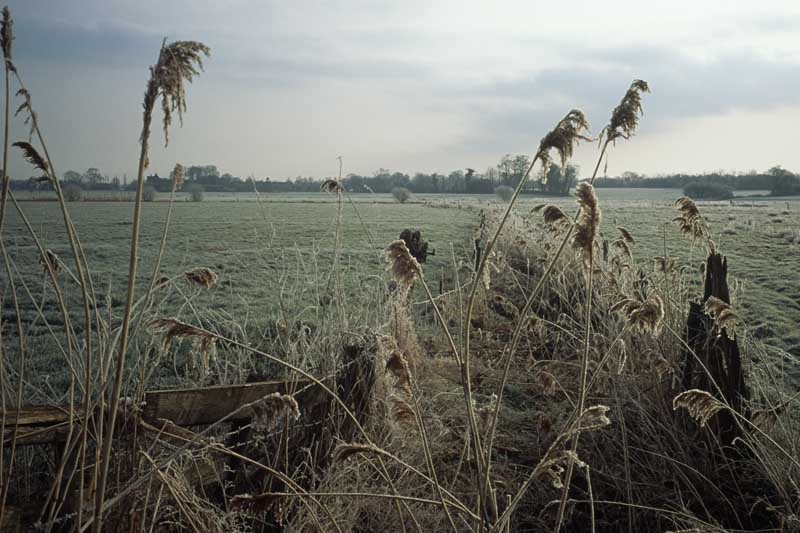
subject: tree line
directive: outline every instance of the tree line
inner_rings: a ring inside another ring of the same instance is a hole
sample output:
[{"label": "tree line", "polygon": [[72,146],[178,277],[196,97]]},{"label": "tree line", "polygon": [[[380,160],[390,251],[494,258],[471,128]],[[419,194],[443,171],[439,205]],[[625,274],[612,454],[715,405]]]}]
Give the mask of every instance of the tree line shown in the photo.
[{"label": "tree line", "polygon": [[764,172],[753,170],[747,172],[735,173],[716,172],[700,174],[673,174],[650,177],[627,171],[618,177],[607,177],[597,178],[594,183],[595,187],[620,188],[678,188],[686,190],[710,190],[769,191],[771,195],[778,196],[796,195],[800,193],[800,176],[778,165],[771,168]]},{"label": "tree line", "polygon": [[[418,172],[413,175],[381,168],[370,175],[349,174],[342,178],[342,184],[349,193],[388,193],[397,188],[404,188],[414,193],[423,194],[449,193],[454,194],[494,194],[496,188],[503,185],[515,188],[530,167],[528,156],[505,154],[496,165],[480,173],[471,168],[453,171],[447,174]],[[222,172],[214,165],[197,165],[186,168],[184,186],[198,187],[207,192],[306,192],[317,192],[325,178],[297,177],[284,180],[273,180],[269,178],[243,178]],[[93,167],[82,173],[70,170],[64,173],[61,182],[62,186],[78,187],[82,190],[115,191],[135,190],[136,184],[132,179],[129,183],[126,177],[108,177],[98,169]],[[551,165],[547,172],[538,171],[526,184],[525,191],[552,194],[567,194],[577,181],[579,169],[573,165],[567,165],[563,172],[559,165]],[[145,177],[145,187],[158,192],[169,192],[173,186],[170,175],[161,176],[156,173]],[[12,180],[12,188],[16,190],[51,189],[51,185],[30,180]]]}]

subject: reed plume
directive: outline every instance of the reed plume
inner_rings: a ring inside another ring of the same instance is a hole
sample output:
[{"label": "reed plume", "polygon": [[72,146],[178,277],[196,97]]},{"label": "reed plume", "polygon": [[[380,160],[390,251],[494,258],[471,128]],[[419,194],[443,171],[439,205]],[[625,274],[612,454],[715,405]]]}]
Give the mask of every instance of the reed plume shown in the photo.
[{"label": "reed plume", "polygon": [[40,178],[36,178],[37,180],[46,179],[51,179],[50,177],[49,166],[47,162],[39,153],[33,145],[28,142],[23,141],[19,141],[12,144],[12,146],[19,148],[22,152],[23,156],[34,168],[40,170],[45,174]]},{"label": "reed plume", "polygon": [[320,192],[333,193],[337,193],[344,192],[344,188],[338,180],[329,178],[323,181],[320,188]]},{"label": "reed plume", "polygon": [[398,240],[391,243],[385,250],[385,257],[388,265],[387,270],[391,271],[393,277],[399,285],[406,290],[411,287],[416,278],[422,275],[421,267],[417,261],[411,254],[403,240]]},{"label": "reed plume", "polygon": [[626,317],[629,326],[635,331],[657,335],[660,333],[665,315],[663,301],[655,292],[643,301],[632,298],[625,298],[610,307],[610,311],[619,313]]},{"label": "reed plume", "polygon": [[46,249],[45,254],[39,257],[39,263],[43,268],[46,273],[49,270],[53,272],[56,275],[60,274],[63,268],[62,263],[59,257],[51,249]]},{"label": "reed plume", "polygon": [[191,338],[200,351],[206,353],[213,349],[216,343],[216,337],[204,330],[183,322],[174,318],[158,318],[151,321],[149,324],[152,330],[157,333],[163,335],[163,346],[166,350],[174,338],[181,337],[187,337]]},{"label": "reed plume", "polygon": [[639,118],[643,113],[641,102],[642,94],[650,92],[648,84],[642,80],[636,79],[632,83],[620,102],[614,109],[608,125],[601,130],[600,137],[601,143],[604,136],[607,142],[614,142],[619,138],[630,139],[638,126]]},{"label": "reed plume", "polygon": [[550,156],[550,150],[555,149],[559,155],[562,168],[566,166],[566,162],[572,155],[575,147],[580,140],[590,141],[594,140],[583,133],[589,131],[589,123],[582,111],[573,109],[563,118],[558,122],[554,129],[544,136],[541,140],[536,156],[541,161],[544,168],[549,167],[551,161]]},{"label": "reed plume", "polygon": [[269,433],[275,430],[283,419],[297,420],[300,416],[299,406],[296,400],[292,395],[282,394],[276,392],[266,396],[260,401],[250,405],[253,429],[260,433]]},{"label": "reed plume", "polygon": [[576,422],[570,433],[589,431],[594,431],[609,425],[611,422],[607,415],[610,408],[603,405],[595,405],[584,410]]},{"label": "reed plume", "polygon": [[217,273],[205,267],[200,267],[184,272],[184,276],[189,282],[208,288],[214,286],[218,281],[219,277]]},{"label": "reed plume", "polygon": [[379,453],[379,450],[374,445],[368,444],[342,443],[336,446],[333,452],[333,462],[342,462],[355,455],[363,453]]},{"label": "reed plume", "polygon": [[176,163],[176,164],[172,172],[172,177],[174,188],[177,189],[181,188],[185,180],[185,169],[180,163]]},{"label": "reed plume", "polygon": [[716,413],[725,408],[725,405],[716,399],[709,393],[705,391],[697,389],[691,389],[675,396],[673,400],[673,410],[680,408],[686,409],[689,416],[699,423],[700,427],[704,427],[707,423]]},{"label": "reed plume", "polygon": [[713,319],[714,323],[713,329],[719,337],[724,330],[731,339],[735,339],[735,325],[737,321],[737,317],[730,304],[714,296],[710,296],[706,301],[704,305],[704,311]]},{"label": "reed plume", "polygon": [[157,93],[161,98],[161,105],[163,116],[163,130],[165,137],[165,146],[168,145],[169,136],[168,131],[173,119],[173,114],[177,112],[180,124],[183,125],[183,113],[187,110],[185,89],[184,82],[191,82],[194,76],[198,75],[203,68],[202,61],[204,56],[208,57],[211,51],[205,44],[194,41],[177,41],[162,47],[157,64],[151,68],[151,78],[154,82]]},{"label": "reed plume", "polygon": [[569,222],[569,218],[563,210],[556,206],[552,205],[546,205],[542,211],[543,220],[546,224],[550,225],[554,225],[560,223],[565,223]]},{"label": "reed plume", "polygon": [[535,469],[535,477],[540,477],[545,476],[549,478],[553,487],[557,489],[563,489],[564,485],[562,477],[565,470],[563,465],[570,464],[574,464],[581,468],[586,468],[587,464],[580,460],[576,452],[569,450],[556,450],[552,448]]},{"label": "reed plume", "polygon": [[631,245],[635,245],[635,240],[631,233],[624,227],[618,226],[617,229],[620,233],[622,238],[626,243]]},{"label": "reed plume", "polygon": [[12,58],[12,46],[14,38],[13,33],[13,20],[12,20],[9,8],[5,6],[2,11],[2,23],[0,23],[0,43],[7,66],[13,71],[13,66],[11,62]]},{"label": "reed plume", "polygon": [[591,264],[595,238],[599,229],[601,218],[601,211],[599,207],[593,186],[586,182],[582,182],[576,189],[576,199],[581,209],[581,213],[576,225],[572,243],[573,248],[577,250],[583,259],[584,266],[588,269]]},{"label": "reed plume", "polygon": [[707,235],[707,231],[704,219],[700,213],[699,209],[694,201],[688,197],[683,196],[674,201],[674,205],[682,214],[671,221],[677,224],[682,234],[693,239],[698,239]]}]

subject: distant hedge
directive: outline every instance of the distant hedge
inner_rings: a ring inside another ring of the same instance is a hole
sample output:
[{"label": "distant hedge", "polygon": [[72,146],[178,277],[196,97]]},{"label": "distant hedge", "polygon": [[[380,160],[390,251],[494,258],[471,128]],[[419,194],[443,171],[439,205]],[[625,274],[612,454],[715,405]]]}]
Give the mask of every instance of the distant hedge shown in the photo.
[{"label": "distant hedge", "polygon": [[686,185],[683,189],[684,195],[694,199],[711,200],[726,200],[734,197],[733,190],[729,187],[715,183],[708,183],[694,182]]}]

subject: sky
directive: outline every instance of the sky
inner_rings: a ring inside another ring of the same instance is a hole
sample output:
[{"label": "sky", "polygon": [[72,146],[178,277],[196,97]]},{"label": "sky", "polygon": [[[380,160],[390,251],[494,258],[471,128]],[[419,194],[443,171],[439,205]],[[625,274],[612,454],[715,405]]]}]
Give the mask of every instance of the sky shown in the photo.
[{"label": "sky", "polygon": [[[595,134],[607,123],[611,112],[635,77],[651,84],[637,137],[616,144],[608,158],[608,176],[630,171],[647,174],[765,169],[777,164],[800,172],[797,127],[800,122],[800,1],[672,0],[668,2],[614,1],[402,1],[134,0],[11,0],[10,7],[15,21],[14,62],[31,94],[57,173],[96,167],[109,176],[135,176],[141,128],[141,102],[150,66],[156,59],[162,40],[201,40],[212,49],[203,74],[187,88],[188,109],[182,129],[176,124],[166,148],[159,124],[154,127],[150,170],[165,176],[177,161],[185,165],[213,165],[234,175],[273,178],[335,175],[341,155],[345,173],[371,174],[380,167],[405,172],[448,172],[469,167],[482,171],[506,153],[533,153],[541,137],[572,107],[585,111]],[[574,155],[583,175],[592,171],[598,152],[597,144],[584,143]],[[12,178],[28,178],[32,171],[14,153],[9,172]],[[18,119],[12,127],[12,140],[27,139],[27,127]]]}]

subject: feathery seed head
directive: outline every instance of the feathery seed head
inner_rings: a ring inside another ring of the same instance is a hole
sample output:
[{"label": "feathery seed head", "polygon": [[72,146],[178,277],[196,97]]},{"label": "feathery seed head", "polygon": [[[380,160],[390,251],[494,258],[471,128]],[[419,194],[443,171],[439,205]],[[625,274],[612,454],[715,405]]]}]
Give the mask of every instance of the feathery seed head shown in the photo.
[{"label": "feathery seed head", "polygon": [[542,138],[536,155],[542,163],[545,169],[549,166],[551,162],[549,153],[552,148],[558,152],[562,168],[565,167],[567,161],[572,155],[575,147],[579,140],[593,141],[590,137],[586,136],[583,132],[588,132],[589,124],[583,112],[573,109],[563,118],[559,121],[552,131],[548,133]]},{"label": "feathery seed head", "polygon": [[626,317],[628,323],[634,331],[656,335],[660,333],[663,321],[665,315],[663,302],[659,296],[654,293],[649,296],[646,300],[640,301],[633,298],[625,298],[610,307],[610,312],[619,312]]},{"label": "feathery seed head", "polygon": [[332,193],[337,193],[344,192],[344,188],[338,180],[329,178],[323,181],[320,188],[321,192]]},{"label": "feathery seed head", "polygon": [[184,272],[184,276],[189,282],[209,288],[215,285],[218,281],[219,277],[217,273],[205,267],[200,267]]},{"label": "feathery seed head", "polygon": [[206,353],[215,347],[216,341],[216,337],[209,332],[185,323],[173,318],[159,318],[151,321],[149,324],[153,331],[163,335],[163,346],[166,349],[174,338],[179,337],[187,337],[192,338],[195,344],[202,352]]},{"label": "feathery seed head", "polygon": [[708,234],[704,219],[700,213],[699,209],[693,200],[683,195],[674,202],[675,207],[681,212],[680,216],[674,218],[672,221],[678,224],[680,230],[684,235],[693,239],[702,238]]},{"label": "feathery seed head", "polygon": [[410,253],[404,241],[398,240],[391,243],[385,250],[385,257],[388,264],[387,270],[391,271],[393,277],[402,288],[406,289],[410,288],[416,278],[422,275],[421,267],[417,261]]},{"label": "feathery seed head", "polygon": [[46,249],[44,255],[40,256],[39,261],[45,272],[51,270],[55,276],[61,273],[62,269],[62,263],[59,257],[50,249]]},{"label": "feathery seed head", "polygon": [[725,405],[715,398],[709,393],[705,391],[697,389],[691,389],[675,396],[673,400],[673,410],[680,408],[686,409],[690,417],[699,423],[700,427],[704,427],[707,423],[716,413],[725,408]]},{"label": "feathery seed head", "polygon": [[372,445],[352,443],[341,443],[334,448],[333,455],[333,462],[339,462],[343,461],[353,456],[362,453],[376,453],[377,449]]},{"label": "feathery seed head", "polygon": [[25,159],[35,168],[43,172],[44,174],[43,178],[49,178],[49,166],[45,159],[40,155],[34,146],[27,142],[23,141],[19,141],[12,144],[21,150]]},{"label": "feathery seed head", "polygon": [[2,11],[2,22],[0,26],[0,43],[7,65],[11,65],[12,53],[12,44],[14,39],[13,32],[13,20],[12,20],[9,8],[5,6]]},{"label": "feathery seed head", "polygon": [[552,205],[546,205],[542,211],[543,221],[547,224],[565,223],[569,221],[569,219],[562,209],[556,206]]},{"label": "feathery seed head", "polygon": [[181,188],[184,182],[185,178],[185,169],[180,163],[176,163],[176,164],[172,172],[172,177],[174,184],[175,188],[177,189]]},{"label": "feathery seed head", "polygon": [[593,186],[587,182],[581,182],[576,189],[576,199],[581,209],[581,214],[576,225],[575,232],[572,243],[573,248],[577,250],[582,255],[584,266],[588,269],[591,263],[594,247],[594,241],[600,226],[601,218],[601,211],[599,207]]},{"label": "feathery seed head", "polygon": [[641,102],[642,95],[650,91],[648,84],[642,80],[636,79],[631,84],[628,90],[620,102],[614,109],[609,123],[601,132],[601,139],[604,134],[609,142],[614,142],[618,138],[628,139],[634,134],[638,124],[639,118],[643,113]]},{"label": "feathery seed head", "polygon": [[728,303],[714,296],[710,296],[706,301],[704,305],[704,309],[705,313],[712,317],[714,321],[714,325],[713,329],[719,337],[723,331],[732,339],[735,339],[735,327],[737,320],[737,316],[733,310],[732,306]]},{"label": "feathery seed head", "polygon": [[281,421],[287,418],[297,420],[300,416],[299,405],[293,396],[275,392],[264,397],[261,401],[257,402],[250,406],[253,429],[261,433],[268,433],[273,431],[279,425]]},{"label": "feathery seed head", "polygon": [[191,82],[194,76],[198,75],[202,69],[202,62],[203,56],[209,57],[210,50],[205,44],[193,41],[178,41],[162,45],[157,63],[150,68],[151,76],[145,95],[145,122],[148,124],[156,98],[161,97],[161,106],[163,114],[163,128],[166,146],[169,140],[168,131],[172,122],[173,114],[177,112],[179,120],[182,126],[183,113],[187,110],[184,82]]}]

